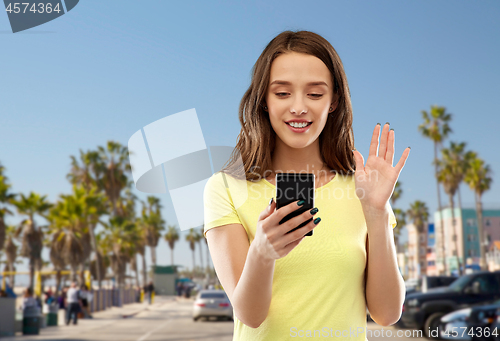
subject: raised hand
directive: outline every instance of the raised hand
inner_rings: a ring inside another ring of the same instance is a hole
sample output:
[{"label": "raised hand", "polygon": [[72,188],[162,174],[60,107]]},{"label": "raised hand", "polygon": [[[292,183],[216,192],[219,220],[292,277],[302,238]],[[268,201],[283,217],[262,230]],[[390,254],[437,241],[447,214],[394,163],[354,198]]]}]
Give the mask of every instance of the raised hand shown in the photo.
[{"label": "raised hand", "polygon": [[384,210],[387,203],[392,195],[396,183],[400,173],[406,162],[410,151],[410,147],[406,148],[403,153],[397,164],[393,167],[395,139],[394,134],[394,130],[389,130],[389,123],[386,123],[383,128],[380,140],[380,148],[378,142],[380,134],[381,125],[377,124],[374,129],[370,145],[369,153],[366,165],[364,165],[364,159],[361,153],[356,150],[353,151],[356,165],[355,178],[356,194],[364,208],[379,210]]}]

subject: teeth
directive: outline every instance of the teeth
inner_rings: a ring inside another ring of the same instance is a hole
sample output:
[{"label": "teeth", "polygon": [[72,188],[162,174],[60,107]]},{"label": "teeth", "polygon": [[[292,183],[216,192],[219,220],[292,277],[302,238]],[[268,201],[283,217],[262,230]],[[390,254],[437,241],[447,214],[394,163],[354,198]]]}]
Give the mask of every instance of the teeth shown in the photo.
[{"label": "teeth", "polygon": [[289,125],[293,126],[291,127],[302,128],[308,125],[308,123],[306,122],[303,123],[289,122]]}]

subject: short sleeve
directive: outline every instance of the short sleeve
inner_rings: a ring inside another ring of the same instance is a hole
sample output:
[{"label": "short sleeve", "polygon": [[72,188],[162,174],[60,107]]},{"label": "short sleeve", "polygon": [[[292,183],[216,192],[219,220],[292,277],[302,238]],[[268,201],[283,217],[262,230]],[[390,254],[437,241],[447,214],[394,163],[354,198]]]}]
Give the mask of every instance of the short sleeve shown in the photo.
[{"label": "short sleeve", "polygon": [[226,185],[225,176],[221,171],[211,176],[207,182],[204,189],[204,235],[206,239],[206,232],[212,228],[224,225],[237,223],[241,224],[238,214],[235,208],[229,191]]}]

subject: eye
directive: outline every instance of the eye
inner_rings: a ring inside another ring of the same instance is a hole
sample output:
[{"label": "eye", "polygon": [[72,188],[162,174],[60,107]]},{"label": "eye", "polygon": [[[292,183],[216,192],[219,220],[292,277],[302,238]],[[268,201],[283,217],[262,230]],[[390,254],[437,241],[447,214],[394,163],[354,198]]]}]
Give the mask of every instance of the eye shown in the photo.
[{"label": "eye", "polygon": [[[317,98],[319,98],[323,96],[323,94],[322,94],[311,94],[309,95]],[[285,97],[280,95],[286,95],[289,93],[277,93],[275,94],[279,97]]]}]

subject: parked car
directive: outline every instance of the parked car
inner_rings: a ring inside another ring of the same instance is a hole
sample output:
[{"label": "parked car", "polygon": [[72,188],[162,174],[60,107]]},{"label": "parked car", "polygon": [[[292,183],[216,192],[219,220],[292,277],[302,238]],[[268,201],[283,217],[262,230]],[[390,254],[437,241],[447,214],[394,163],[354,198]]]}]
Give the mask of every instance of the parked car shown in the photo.
[{"label": "parked car", "polygon": [[231,304],[226,294],[223,290],[201,290],[198,294],[196,298],[194,303],[193,314],[193,320],[196,321],[202,317],[208,318],[210,317],[225,318],[232,321],[233,319],[233,309]]},{"label": "parked car", "polygon": [[[406,289],[406,296],[413,293],[420,292],[427,292],[432,289],[445,287],[448,286],[455,281],[459,277],[451,276],[427,276],[425,275],[420,278],[416,279],[410,279],[405,281]],[[394,326],[397,328],[406,328],[401,317]]]},{"label": "parked car", "polygon": [[421,292],[425,293],[430,289],[441,287],[445,287],[448,286],[455,281],[459,277],[451,276],[425,276],[425,275],[420,278],[416,280],[411,281],[407,281],[409,285],[407,285],[406,295],[408,295],[417,292]]},{"label": "parked car", "polygon": [[440,338],[447,340],[485,340],[489,341],[500,340],[500,326],[495,326],[500,320],[500,300],[496,300],[493,304],[480,305],[455,311],[443,316],[439,328]]},{"label": "parked car", "polygon": [[441,322],[441,318],[450,312],[461,309],[481,304],[492,303],[500,298],[500,271],[492,272],[482,271],[462,276],[447,287],[430,289],[425,293],[414,293],[407,296],[403,306],[402,321],[407,328],[414,328],[423,330],[427,338],[440,338],[439,332],[436,337],[430,332],[437,329]]}]

